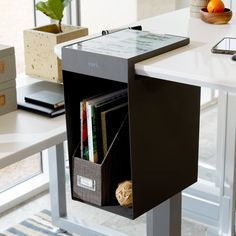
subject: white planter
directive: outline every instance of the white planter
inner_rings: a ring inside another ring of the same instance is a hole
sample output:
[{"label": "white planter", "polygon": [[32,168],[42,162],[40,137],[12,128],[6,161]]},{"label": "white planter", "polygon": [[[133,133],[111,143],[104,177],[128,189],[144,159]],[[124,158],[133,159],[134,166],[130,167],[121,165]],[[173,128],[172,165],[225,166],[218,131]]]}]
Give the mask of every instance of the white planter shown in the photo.
[{"label": "white planter", "polygon": [[26,74],[30,75],[37,76],[43,79],[54,80],[52,81],[62,83],[62,72],[61,61],[54,52],[54,48],[56,44],[71,40],[77,38],[88,35],[88,29],[83,27],[63,25],[62,27],[63,33],[58,33],[57,25],[52,24],[44,26],[27,30],[24,31],[25,65],[25,70]]}]

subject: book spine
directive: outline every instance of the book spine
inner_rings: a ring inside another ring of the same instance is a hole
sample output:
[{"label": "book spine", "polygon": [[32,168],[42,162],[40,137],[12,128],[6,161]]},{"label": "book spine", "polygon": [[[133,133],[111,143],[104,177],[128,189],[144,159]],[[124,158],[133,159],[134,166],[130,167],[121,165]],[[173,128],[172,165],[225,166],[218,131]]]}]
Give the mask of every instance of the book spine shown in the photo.
[{"label": "book spine", "polygon": [[94,162],[98,163],[96,162],[98,162],[98,158],[97,143],[97,139],[96,124],[95,106],[93,104],[91,107],[91,112],[92,128],[92,132],[93,132],[92,136],[93,144],[93,148]]},{"label": "book spine", "polygon": [[80,105],[80,153],[81,151],[80,157],[83,158],[83,103],[81,100]]},{"label": "book spine", "polygon": [[89,159],[91,162],[95,162],[98,161],[94,158],[96,158],[94,155],[93,139],[93,135],[92,118],[92,108],[91,106],[87,101],[86,106],[87,120],[88,136],[88,145]]},{"label": "book spine", "polygon": [[87,121],[86,106],[86,102],[84,101],[82,101],[81,104],[81,149],[82,159],[89,160],[88,145],[88,138]]},{"label": "book spine", "polygon": [[94,106],[95,118],[95,122],[96,126],[95,124],[96,136],[96,145],[97,149],[98,161],[99,163],[103,163],[102,162],[104,156],[103,153],[102,138],[101,121],[101,112],[98,112],[98,110],[96,106]]},{"label": "book spine", "polygon": [[102,138],[103,151],[103,155],[105,158],[107,151],[107,137],[106,122],[106,118],[105,113],[101,113],[101,122]]}]

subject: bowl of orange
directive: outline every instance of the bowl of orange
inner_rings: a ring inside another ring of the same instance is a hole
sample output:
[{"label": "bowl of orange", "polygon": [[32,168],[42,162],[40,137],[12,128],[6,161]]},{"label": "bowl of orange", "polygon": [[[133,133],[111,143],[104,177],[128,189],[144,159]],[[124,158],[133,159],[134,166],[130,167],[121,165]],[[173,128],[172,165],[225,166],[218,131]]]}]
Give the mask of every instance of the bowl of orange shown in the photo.
[{"label": "bowl of orange", "polygon": [[220,0],[210,0],[207,6],[207,8],[204,8],[200,10],[200,16],[203,21],[208,23],[215,24],[225,24],[229,22],[231,20],[232,16],[232,11],[224,6],[224,3]]}]

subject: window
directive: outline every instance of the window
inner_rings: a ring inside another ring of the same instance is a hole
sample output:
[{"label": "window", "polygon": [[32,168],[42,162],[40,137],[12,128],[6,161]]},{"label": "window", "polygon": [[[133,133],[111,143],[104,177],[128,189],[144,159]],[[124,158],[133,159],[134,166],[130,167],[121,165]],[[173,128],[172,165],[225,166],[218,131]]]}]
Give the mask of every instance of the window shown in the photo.
[{"label": "window", "polygon": [[[39,193],[47,189],[49,180],[48,175],[47,151],[46,150],[41,153],[36,154],[2,169],[0,169],[0,213]],[[34,5],[38,0],[27,0],[15,1],[1,0],[0,3],[1,14],[0,29],[0,43],[12,46],[15,48],[16,65],[18,82],[22,76],[24,77],[24,51],[23,30],[33,28],[36,24],[37,26],[50,23],[50,19],[42,14],[41,12],[35,10]],[[66,10],[64,19],[64,23],[71,23],[76,24],[77,20],[76,14],[77,4],[77,0],[72,0],[73,10],[69,6]]]},{"label": "window", "polygon": [[41,173],[42,173],[42,169],[41,156],[40,154],[36,154],[34,155],[29,157],[23,160],[6,167],[2,169],[0,169],[0,193],[1,193],[12,187],[25,181],[32,177],[33,177]]},{"label": "window", "polygon": [[1,15],[0,19],[0,40],[1,44],[9,45],[15,47],[16,63],[17,73],[24,73],[24,61],[23,38],[23,30],[28,28],[32,28],[34,25],[34,20],[33,1],[29,0],[14,1],[2,0],[0,2]]},{"label": "window", "polygon": [[[47,153],[45,150],[44,152],[36,154],[25,159],[15,163],[0,170],[0,212],[4,211],[48,188],[48,176]],[[10,1],[6,0],[1,0],[0,3],[1,14],[0,21],[0,43],[5,45],[14,46],[15,50],[17,77],[18,82],[21,74],[24,74],[24,50],[23,31],[34,27],[36,23],[38,24],[47,24],[50,20],[37,12],[35,12],[34,5],[35,1],[33,0]]]},{"label": "window", "polygon": [[217,160],[216,156],[217,140],[217,114],[218,110],[217,103],[217,97],[218,91],[213,90],[205,88],[201,88],[201,105],[200,128],[199,151],[199,166],[198,173],[199,179],[206,181],[212,182],[216,183],[216,172]]}]

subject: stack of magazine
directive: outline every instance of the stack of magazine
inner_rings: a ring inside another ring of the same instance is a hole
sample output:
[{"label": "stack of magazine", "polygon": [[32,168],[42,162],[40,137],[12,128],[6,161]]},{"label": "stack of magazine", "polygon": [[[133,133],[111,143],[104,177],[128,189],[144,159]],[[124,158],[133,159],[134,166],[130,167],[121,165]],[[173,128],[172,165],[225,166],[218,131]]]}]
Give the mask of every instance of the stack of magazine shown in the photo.
[{"label": "stack of magazine", "polygon": [[97,163],[101,163],[107,152],[120,127],[122,123],[128,112],[128,106],[127,89],[121,90],[88,98],[81,101],[80,104],[80,111],[81,133],[81,158]]},{"label": "stack of magazine", "polygon": [[17,89],[17,100],[18,108],[34,112],[50,117],[54,117],[59,115],[64,114],[65,110],[64,105],[64,92],[63,85],[47,81],[39,81],[41,82],[33,83],[31,84]]}]

